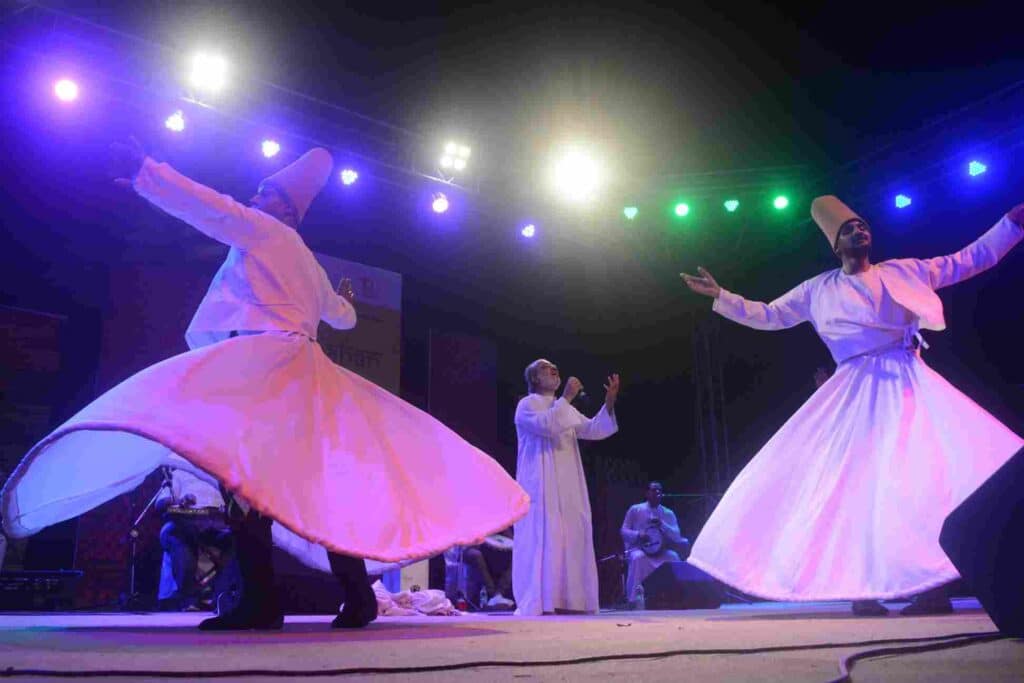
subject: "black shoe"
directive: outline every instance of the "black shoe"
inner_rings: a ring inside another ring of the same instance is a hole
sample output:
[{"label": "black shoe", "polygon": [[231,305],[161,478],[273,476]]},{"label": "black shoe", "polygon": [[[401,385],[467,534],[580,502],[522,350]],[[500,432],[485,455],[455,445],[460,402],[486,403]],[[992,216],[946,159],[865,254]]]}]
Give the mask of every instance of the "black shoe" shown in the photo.
[{"label": "black shoe", "polygon": [[340,614],[331,622],[331,628],[363,628],[377,618],[377,605],[375,593],[369,584],[365,583],[355,589],[352,594],[346,595],[345,603]]},{"label": "black shoe", "polygon": [[854,615],[865,617],[877,617],[889,615],[889,610],[877,600],[858,600],[852,602],[852,611]]},{"label": "black shoe", "polygon": [[254,610],[249,608],[243,603],[233,610],[222,615],[206,619],[199,623],[198,629],[205,631],[254,630],[281,630],[284,622],[284,614],[278,610]]}]

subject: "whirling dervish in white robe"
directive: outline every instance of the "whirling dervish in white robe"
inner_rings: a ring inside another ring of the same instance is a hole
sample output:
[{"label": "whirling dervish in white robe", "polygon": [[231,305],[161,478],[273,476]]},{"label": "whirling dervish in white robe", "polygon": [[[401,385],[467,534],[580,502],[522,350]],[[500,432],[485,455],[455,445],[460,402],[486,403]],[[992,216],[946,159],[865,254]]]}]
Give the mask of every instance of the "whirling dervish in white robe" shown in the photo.
[{"label": "whirling dervish in white robe", "polygon": [[[943,520],[1024,445],[1021,438],[923,362],[919,329],[944,330],[943,304],[934,291],[961,282],[992,267],[1024,238],[1024,206],[1016,208],[976,241],[954,254],[928,259],[896,259],[869,265],[858,273],[831,270],[806,281],[770,303],[753,302],[717,286],[710,274],[683,277],[694,291],[715,297],[714,312],[756,330],[780,330],[809,320],[837,363],[836,371],[777,432],[737,476],[697,538],[688,562],[751,595],[783,601],[895,599],[928,591],[960,577],[938,542]],[[838,253],[848,225],[863,230],[868,224],[833,196],[815,199],[811,213]],[[850,238],[870,246],[870,228],[864,236]]]},{"label": "whirling dervish in white robe", "polygon": [[580,384],[572,377],[567,382],[566,393],[556,400],[553,394],[559,383],[557,367],[541,359],[527,369],[528,385],[531,367],[545,372],[544,380],[554,384],[549,393],[532,392],[518,403],[515,415],[518,445],[516,479],[530,497],[531,507],[525,516],[515,524],[513,554],[513,587],[518,615],[533,616],[558,610],[594,613],[600,608],[596,560],[593,541],[591,507],[577,439],[596,440],[604,439],[619,431],[613,408],[618,389],[618,376],[609,377],[610,409],[608,397],[594,418],[587,418],[570,404]]},{"label": "whirling dervish in white robe", "polygon": [[160,465],[191,469],[222,484],[228,491],[307,541],[345,555],[389,563],[428,557],[456,544],[476,544],[524,515],[530,499],[497,462],[428,414],[330,360],[315,340],[320,320],[342,330],[356,325],[356,310],[335,290],[296,228],[331,173],[333,162],[327,150],[317,148],[262,182],[259,198],[267,187],[278,189],[295,205],[296,227],[189,179],[166,164],[141,156],[129,184],[140,197],[230,248],[185,334],[190,350],[141,371],[99,397],[34,446],[17,467],[0,492],[4,531],[19,538],[83,513],[135,487]]}]

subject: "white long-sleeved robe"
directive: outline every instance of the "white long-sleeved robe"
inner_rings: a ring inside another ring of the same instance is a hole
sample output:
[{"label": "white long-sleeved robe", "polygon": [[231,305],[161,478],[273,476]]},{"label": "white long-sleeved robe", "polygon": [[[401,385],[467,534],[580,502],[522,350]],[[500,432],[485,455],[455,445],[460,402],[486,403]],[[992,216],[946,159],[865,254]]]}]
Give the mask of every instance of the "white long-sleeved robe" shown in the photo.
[{"label": "white long-sleeved robe", "polygon": [[137,192],[155,205],[231,248],[185,335],[192,350],[153,365],[106,392],[30,449],[0,491],[0,511],[6,532],[21,537],[84,512],[140,484],[156,466],[186,463],[197,472],[204,472],[307,541],[344,554],[389,562],[428,557],[456,544],[470,545],[508,526],[526,512],[530,499],[498,463],[428,414],[331,361],[314,340],[319,320],[344,329],[355,324],[355,311],[334,289],[297,232],[276,219],[186,178],[167,165],[146,159],[133,184]]},{"label": "white long-sleeved robe", "polygon": [[169,214],[184,221],[206,235],[230,247],[227,258],[215,275],[186,332],[186,342],[193,349],[227,339],[232,331],[281,331],[298,332],[311,339],[316,339],[317,325],[321,319],[336,329],[352,329],[357,321],[355,310],[347,300],[335,292],[326,274],[297,231],[258,209],[246,206],[182,175],[169,166],[146,158],[133,183],[138,194]]},{"label": "white long-sleeved robe", "polygon": [[903,259],[881,262],[854,276],[835,269],[804,282],[771,303],[754,302],[722,289],[713,310],[730,319],[755,329],[776,330],[810,321],[838,364],[836,372],[791,417],[737,476],[699,535],[687,562],[748,593],[775,600],[889,599],[912,595],[957,579],[958,573],[938,543],[939,531],[946,516],[1024,445],[1023,440],[926,365],[911,343],[920,328],[945,329],[942,304],[935,292],[991,268],[1024,237],[1024,230],[1005,217],[981,237],[955,254],[929,259]]},{"label": "white long-sleeved robe", "polygon": [[[673,511],[662,505],[651,507],[646,501],[630,507],[626,514],[620,532],[622,536],[628,564],[625,599],[634,600],[636,589],[651,573],[665,562],[672,561],[680,561],[679,554],[671,547],[680,545],[684,542],[681,536],[676,517]],[[661,552],[649,556],[640,546],[640,536],[651,526],[654,519],[660,520],[660,529],[664,537],[665,545]]]},{"label": "white long-sleeved robe", "polygon": [[593,613],[599,609],[597,571],[593,542],[591,509],[577,439],[600,440],[610,436],[618,430],[616,417],[603,406],[593,418],[588,419],[565,400],[539,394],[530,394],[518,403],[515,416],[518,446],[516,479],[531,498],[531,510],[515,525],[513,555],[513,590],[519,615],[537,615],[558,609]]}]

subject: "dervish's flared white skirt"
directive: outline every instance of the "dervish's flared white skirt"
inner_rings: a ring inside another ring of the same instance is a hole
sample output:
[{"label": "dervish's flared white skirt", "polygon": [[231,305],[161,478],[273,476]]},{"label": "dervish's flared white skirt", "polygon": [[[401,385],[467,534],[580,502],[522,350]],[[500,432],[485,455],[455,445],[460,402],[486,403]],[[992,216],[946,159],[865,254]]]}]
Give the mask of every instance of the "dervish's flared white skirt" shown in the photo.
[{"label": "dervish's flared white skirt", "polygon": [[956,579],[959,575],[939,545],[939,533],[946,516],[1023,446],[1022,439],[941,377],[910,350],[898,349],[841,362],[835,374],[787,421],[735,479],[696,540],[688,562],[750,595],[776,600],[886,599],[908,596]]},{"label": "dervish's flared white skirt", "polygon": [[4,527],[10,535],[24,536],[87,511],[136,486],[158,466],[183,460],[221,481],[224,486],[305,539],[342,553],[387,562],[427,557],[456,544],[468,545],[508,527],[528,511],[529,497],[498,463],[424,412],[330,361],[318,345],[299,333],[270,333],[236,337],[170,358],[135,375],[105,393],[32,448],[5,484],[0,499]]}]

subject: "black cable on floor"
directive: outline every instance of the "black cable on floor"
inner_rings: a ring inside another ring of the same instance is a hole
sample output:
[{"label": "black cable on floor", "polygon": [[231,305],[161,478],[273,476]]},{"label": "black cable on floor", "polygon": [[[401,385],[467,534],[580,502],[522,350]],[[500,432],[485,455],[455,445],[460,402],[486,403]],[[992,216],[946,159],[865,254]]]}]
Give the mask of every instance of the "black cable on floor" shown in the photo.
[{"label": "black cable on floor", "polygon": [[[627,653],[591,656],[571,659],[539,661],[476,661],[409,667],[358,667],[335,669],[297,670],[248,669],[197,672],[193,671],[107,670],[67,671],[35,669],[17,669],[10,667],[0,671],[0,677],[29,676],[60,678],[123,677],[180,678],[213,678],[270,676],[307,678],[352,675],[425,673],[461,670],[485,667],[500,667],[519,668],[575,665],[614,661],[667,658],[681,656],[734,655],[760,654],[912,643],[931,643],[937,640],[946,641],[957,638],[968,638],[980,635],[976,633],[960,633],[926,637],[886,639],[841,643],[828,643],[762,647],[739,649],[675,650],[647,653]],[[979,634],[991,638],[991,633]]]},{"label": "black cable on floor", "polygon": [[998,632],[987,632],[974,634],[962,634],[949,637],[942,642],[911,646],[865,650],[853,653],[839,660],[840,677],[831,680],[827,683],[852,683],[851,672],[855,663],[859,661],[891,655],[900,655],[911,654],[964,647],[970,645],[1006,639],[1010,637]]}]

